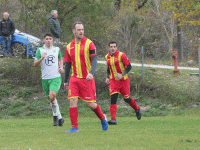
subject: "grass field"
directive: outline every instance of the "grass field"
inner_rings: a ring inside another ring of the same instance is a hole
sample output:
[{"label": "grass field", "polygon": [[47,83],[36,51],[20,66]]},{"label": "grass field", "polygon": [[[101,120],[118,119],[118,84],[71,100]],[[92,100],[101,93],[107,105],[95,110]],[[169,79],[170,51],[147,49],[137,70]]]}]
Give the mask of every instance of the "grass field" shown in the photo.
[{"label": "grass field", "polygon": [[70,128],[70,122],[69,118],[65,118],[65,122],[63,127],[52,127],[52,118],[26,119],[1,119],[0,124],[0,149],[5,150],[32,150],[43,149],[48,150],[53,149],[57,150],[62,149],[78,149],[76,150],[85,149],[125,149],[129,150],[132,149],[153,150],[157,149],[161,150],[165,149],[166,150],[171,149],[175,150],[192,149],[200,149],[200,122],[199,117],[200,109],[195,110],[191,110],[183,115],[179,116],[153,117],[144,117],[139,121],[134,117],[117,117],[118,125],[109,127],[107,131],[102,131],[100,121],[96,118],[89,118],[79,117],[79,123],[80,133],[75,133],[65,134],[65,131]]}]

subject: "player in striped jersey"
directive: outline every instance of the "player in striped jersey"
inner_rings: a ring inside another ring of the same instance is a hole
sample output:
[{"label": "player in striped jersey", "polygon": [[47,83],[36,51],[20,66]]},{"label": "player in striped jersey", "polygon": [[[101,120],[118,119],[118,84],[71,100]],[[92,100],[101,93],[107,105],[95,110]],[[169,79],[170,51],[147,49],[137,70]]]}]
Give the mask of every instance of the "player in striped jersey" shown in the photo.
[{"label": "player in striped jersey", "polygon": [[140,120],[141,118],[141,112],[139,107],[136,103],[134,99],[130,97],[130,84],[129,80],[128,73],[131,69],[131,66],[130,61],[125,54],[117,50],[117,43],[115,42],[110,42],[109,45],[109,49],[110,53],[108,53],[105,57],[105,58],[107,62],[107,72],[106,83],[109,84],[109,92],[111,96],[110,112],[111,116],[111,120],[109,121],[108,122],[109,125],[115,125],[117,124],[116,119],[116,114],[117,108],[116,101],[117,103],[118,94],[122,94],[123,98],[124,96],[124,101],[127,103],[135,110],[137,119]]},{"label": "player in striped jersey", "polygon": [[[102,113],[100,106],[96,103],[96,88],[94,78],[94,74],[96,67],[97,63],[96,48],[93,42],[89,39],[84,36],[84,27],[82,23],[75,23],[74,25],[73,32],[75,37],[73,41],[67,45],[67,47],[65,53],[64,61],[66,62],[65,67],[65,76],[64,85],[66,90],[68,90],[68,99],[70,99],[70,107],[69,109],[72,128],[64,133],[68,133],[74,132],[78,133],[79,132],[78,123],[78,106],[77,108],[78,99],[81,99],[86,102],[87,106],[94,112],[101,121],[102,127],[102,129],[106,131],[108,127],[107,118],[106,120],[106,115]],[[72,73],[70,79],[69,83],[68,81],[69,73],[71,69],[72,66]]]}]

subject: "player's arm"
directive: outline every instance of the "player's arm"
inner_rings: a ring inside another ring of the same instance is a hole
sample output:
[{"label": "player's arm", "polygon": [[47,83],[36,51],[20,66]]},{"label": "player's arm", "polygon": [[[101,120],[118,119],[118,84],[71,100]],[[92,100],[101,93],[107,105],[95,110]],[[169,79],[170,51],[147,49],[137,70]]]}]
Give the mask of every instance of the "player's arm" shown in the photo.
[{"label": "player's arm", "polygon": [[125,76],[131,69],[132,68],[131,63],[126,67],[126,68],[122,74],[122,76]]},{"label": "player's arm", "polygon": [[89,53],[92,63],[91,69],[86,78],[87,81],[89,81],[93,79],[93,76],[95,72],[97,64],[97,59],[96,50],[90,50]]},{"label": "player's arm", "polygon": [[63,64],[63,59],[62,56],[59,60],[59,71],[62,73],[64,73]]},{"label": "player's arm", "polygon": [[69,85],[68,81],[71,68],[71,63],[67,62],[65,64],[65,72],[64,85],[65,89],[68,90]]},{"label": "player's arm", "polygon": [[34,67],[37,67],[42,61],[45,57],[46,57],[47,53],[43,53],[41,58],[37,60],[36,58],[34,61]]},{"label": "player's arm", "polygon": [[91,55],[92,64],[91,69],[89,73],[91,73],[93,76],[96,70],[97,64],[97,55],[93,55],[92,57]]},{"label": "player's arm", "polygon": [[106,81],[107,84],[111,83],[110,82],[109,75],[110,77],[110,68],[108,66],[107,68]]}]

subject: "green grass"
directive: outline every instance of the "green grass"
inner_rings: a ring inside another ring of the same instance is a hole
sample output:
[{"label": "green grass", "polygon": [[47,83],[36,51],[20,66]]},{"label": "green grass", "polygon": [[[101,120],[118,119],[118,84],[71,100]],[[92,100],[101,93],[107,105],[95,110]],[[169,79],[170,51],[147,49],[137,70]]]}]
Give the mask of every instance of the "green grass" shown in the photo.
[{"label": "green grass", "polygon": [[140,149],[144,150],[155,149],[177,150],[198,149],[200,148],[200,141],[199,137],[200,133],[199,126],[200,122],[199,117],[200,109],[192,110],[180,116],[154,117],[144,117],[139,121],[134,117],[118,117],[117,119],[118,125],[109,127],[107,131],[102,131],[100,122],[97,118],[91,117],[79,117],[79,123],[80,133],[75,133],[65,134],[65,131],[70,128],[70,122],[69,118],[65,118],[65,122],[63,127],[56,127],[52,126],[52,118],[34,119],[1,119],[0,124],[0,149],[17,150],[15,149],[24,150],[46,149],[44,150],[55,149],[55,150],[62,149],[64,150],[69,149],[99,149],[97,150],[106,149]]}]

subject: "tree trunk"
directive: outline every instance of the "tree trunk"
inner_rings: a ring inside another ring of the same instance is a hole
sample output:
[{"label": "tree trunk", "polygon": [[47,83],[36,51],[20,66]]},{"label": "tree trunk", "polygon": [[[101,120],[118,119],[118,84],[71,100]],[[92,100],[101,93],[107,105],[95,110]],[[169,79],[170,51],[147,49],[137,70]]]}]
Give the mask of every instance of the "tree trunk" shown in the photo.
[{"label": "tree trunk", "polygon": [[183,56],[182,52],[182,48],[181,35],[181,27],[179,25],[180,23],[177,19],[177,43],[178,57],[178,61],[181,62],[183,61],[183,57],[182,54]]}]

